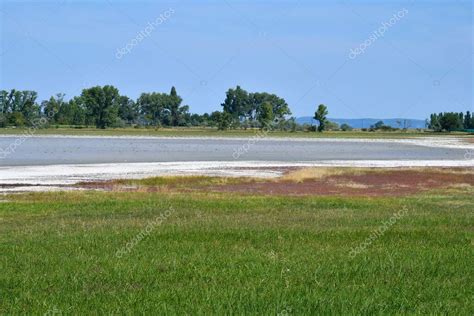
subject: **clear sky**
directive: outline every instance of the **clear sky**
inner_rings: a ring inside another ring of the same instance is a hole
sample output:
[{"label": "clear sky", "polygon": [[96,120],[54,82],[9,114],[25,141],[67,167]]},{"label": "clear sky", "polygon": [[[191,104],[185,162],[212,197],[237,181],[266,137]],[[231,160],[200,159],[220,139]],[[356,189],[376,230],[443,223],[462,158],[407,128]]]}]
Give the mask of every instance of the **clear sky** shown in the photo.
[{"label": "clear sky", "polygon": [[0,0],[1,41],[0,52],[0,89],[38,90],[40,101],[60,91],[68,97],[79,95],[84,87],[109,84],[116,86],[122,94],[135,98],[142,92],[168,92],[173,84],[193,112],[201,113],[220,109],[227,89],[239,85],[248,91],[273,92],[286,99],[296,117],[312,115],[317,104],[324,103],[329,107],[330,117],[356,118],[367,117],[385,118],[394,117],[425,118],[432,112],[473,110],[473,9],[471,1],[456,0],[436,1],[354,1],[282,0],[250,1],[236,0],[112,1],[12,1]]}]

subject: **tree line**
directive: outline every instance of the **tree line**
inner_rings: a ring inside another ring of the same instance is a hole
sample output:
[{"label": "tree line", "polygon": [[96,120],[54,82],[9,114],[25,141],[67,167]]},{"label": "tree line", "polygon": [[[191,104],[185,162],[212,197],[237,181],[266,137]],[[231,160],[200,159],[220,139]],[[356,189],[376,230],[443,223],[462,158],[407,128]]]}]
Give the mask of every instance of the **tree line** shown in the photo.
[{"label": "tree line", "polygon": [[60,93],[41,102],[37,103],[37,95],[36,91],[0,90],[0,125],[27,126],[37,117],[48,117],[48,124],[71,125],[93,125],[98,128],[117,127],[136,124],[159,126],[185,126],[190,120],[189,107],[181,104],[182,100],[173,86],[170,93],[142,93],[139,98],[135,100],[120,94],[118,89],[109,85],[83,89],[80,96],[75,96],[66,102],[64,94]]},{"label": "tree line", "polygon": [[[183,99],[179,96],[175,87],[171,87],[170,93],[155,92],[143,93],[135,100],[121,94],[117,88],[109,85],[83,89],[80,95],[66,101],[65,94],[60,93],[41,102],[37,101],[37,92],[26,90],[22,91],[13,89],[9,91],[0,90],[0,127],[15,126],[32,126],[37,118],[46,118],[47,125],[86,126],[93,126],[100,128],[134,126],[148,126],[157,128],[162,127],[193,126],[216,127],[220,130],[238,128],[267,128],[291,131],[302,130],[310,131],[339,130],[347,131],[353,129],[346,124],[340,126],[327,119],[328,109],[325,105],[319,104],[312,118],[317,122],[316,126],[308,125],[298,125],[294,117],[290,117],[291,111],[287,102],[275,94],[264,92],[248,92],[239,86],[228,89],[220,111],[215,111],[211,113],[197,114],[190,113],[188,105],[183,105]],[[448,112],[431,115],[427,124],[429,128],[438,131],[449,131],[474,128],[474,118],[468,110],[466,114],[462,113]],[[370,130],[393,130],[380,122],[372,126]]]},{"label": "tree line", "polygon": [[209,126],[224,129],[241,127],[245,128],[266,126],[275,122],[280,127],[287,127],[296,124],[295,119],[286,117],[292,113],[286,101],[274,94],[263,92],[250,93],[238,86],[234,89],[229,89],[222,105],[222,111],[215,111],[211,113],[197,114],[189,113],[189,105],[184,105],[174,86],[169,93],[152,92],[148,93],[143,93],[135,100],[120,94],[118,88],[109,85],[83,89],[81,95],[65,100],[65,94],[60,93],[41,102],[36,101],[38,95],[36,91],[0,90],[0,127],[13,126],[31,126],[34,119],[41,117],[48,117],[48,124],[53,125],[95,126],[99,128],[133,126],[137,125],[159,127],[190,126]]},{"label": "tree line", "polygon": [[435,113],[431,114],[428,124],[428,128],[438,132],[445,131],[463,130],[474,129],[474,117],[468,110],[465,114],[462,112],[446,112],[437,114]]}]

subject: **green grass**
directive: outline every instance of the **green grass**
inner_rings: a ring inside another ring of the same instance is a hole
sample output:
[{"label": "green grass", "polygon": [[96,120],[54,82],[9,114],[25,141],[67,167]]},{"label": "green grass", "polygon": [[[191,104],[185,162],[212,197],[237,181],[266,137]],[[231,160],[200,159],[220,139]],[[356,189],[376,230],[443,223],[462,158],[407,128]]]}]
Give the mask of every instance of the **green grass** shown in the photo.
[{"label": "green grass", "polygon": [[[260,315],[291,314],[439,314],[472,315],[474,311],[473,294],[474,289],[473,218],[474,201],[472,188],[413,197],[393,198],[283,197],[243,196],[227,194],[175,194],[83,192],[26,194],[5,196],[0,208],[0,314],[42,314],[46,313],[83,314],[256,314]],[[361,243],[377,228],[405,206],[408,213],[354,259],[349,257],[350,250]],[[120,259],[115,256],[116,251],[124,247],[160,215],[170,211],[168,216]]]},{"label": "green grass", "polygon": [[[240,177],[224,177],[202,176],[196,175],[198,176],[162,176],[137,179],[123,179],[112,181],[113,184],[126,185],[149,186],[153,187],[168,186],[182,188],[184,189],[193,187],[202,188],[206,186],[232,184],[239,184],[243,183],[265,181],[265,179]],[[80,182],[77,186],[81,186]]]},{"label": "green grass", "polygon": [[[37,135],[80,135],[103,136],[148,136],[193,137],[204,136],[227,137],[247,137],[254,136],[258,133],[262,133],[256,129],[219,131],[215,129],[207,128],[171,128],[151,129],[121,128],[100,130],[102,129],[88,128],[77,129],[75,128],[48,128],[46,129],[40,129],[33,132]],[[310,132],[293,132],[271,131],[266,135],[274,137],[304,137],[315,138],[326,137],[349,138],[401,138],[412,137],[435,136],[467,136],[470,134],[464,133],[441,133],[410,131],[379,132],[347,131],[349,132],[335,131],[330,131],[322,133]],[[17,134],[23,133],[27,130],[18,128],[0,128],[0,135]]]}]

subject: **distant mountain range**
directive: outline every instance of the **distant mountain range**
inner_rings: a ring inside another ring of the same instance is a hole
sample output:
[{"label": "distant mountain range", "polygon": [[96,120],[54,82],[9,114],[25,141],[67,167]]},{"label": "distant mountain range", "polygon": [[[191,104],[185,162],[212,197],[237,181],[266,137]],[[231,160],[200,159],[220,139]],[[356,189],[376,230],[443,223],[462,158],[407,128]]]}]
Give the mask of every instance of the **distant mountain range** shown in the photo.
[{"label": "distant mountain range", "polygon": [[[328,118],[329,121],[334,122],[340,125],[347,124],[353,128],[368,128],[373,125],[379,121],[383,121],[385,125],[390,126],[394,128],[405,128],[412,129],[421,128],[425,128],[425,120],[400,118],[380,119],[368,118],[354,119]],[[295,120],[299,124],[316,124],[315,120],[311,117],[300,117]]]}]

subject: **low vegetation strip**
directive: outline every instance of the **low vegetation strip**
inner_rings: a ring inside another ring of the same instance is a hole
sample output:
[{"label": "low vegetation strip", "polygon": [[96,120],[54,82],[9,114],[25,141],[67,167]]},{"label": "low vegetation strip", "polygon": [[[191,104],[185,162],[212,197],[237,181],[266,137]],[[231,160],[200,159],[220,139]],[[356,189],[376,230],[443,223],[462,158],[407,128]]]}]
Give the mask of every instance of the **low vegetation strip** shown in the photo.
[{"label": "low vegetation strip", "polygon": [[[43,128],[35,131],[35,135],[59,135],[82,136],[153,136],[186,137],[250,137],[255,135],[260,130],[252,128],[248,129],[224,130],[224,131],[211,128],[162,128],[158,129],[150,128],[112,128],[108,129],[82,128],[60,128]],[[395,139],[417,137],[438,137],[442,138],[451,137],[464,137],[468,138],[470,134],[462,132],[453,132],[449,134],[444,134],[426,131],[382,131],[370,132],[357,130],[351,131],[328,131],[324,133],[315,133],[300,131],[295,132],[272,130],[267,132],[267,136],[272,137],[313,138],[380,138]],[[24,134],[27,129],[21,128],[0,128],[0,135],[13,135]]]},{"label": "low vegetation strip", "polygon": [[[474,308],[472,298],[473,254],[472,250],[474,201],[472,188],[459,188],[455,190],[401,198],[246,196],[224,193],[198,193],[98,192],[36,193],[6,196],[0,207],[0,314],[43,314],[51,311],[64,314],[121,313],[200,314],[276,314],[289,311],[293,314],[443,314],[472,315]],[[133,250],[116,257],[116,252],[142,232],[161,215],[173,211],[134,245]],[[404,216],[383,230],[378,229],[401,211]],[[358,248],[356,257],[350,252]],[[375,230],[381,232],[371,239]]]},{"label": "low vegetation strip", "polygon": [[282,177],[268,179],[247,177],[235,178],[199,176],[172,176],[141,179],[118,180],[80,183],[76,186],[82,189],[92,189],[109,191],[148,192],[174,192],[178,193],[187,192],[226,192],[249,195],[290,195],[295,196],[308,195],[371,196],[401,196],[419,193],[430,190],[458,187],[474,187],[474,168],[468,168],[330,168],[295,168],[281,169],[285,173]]}]

